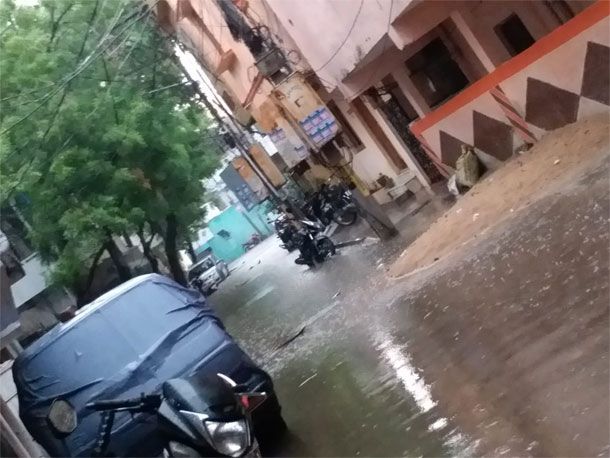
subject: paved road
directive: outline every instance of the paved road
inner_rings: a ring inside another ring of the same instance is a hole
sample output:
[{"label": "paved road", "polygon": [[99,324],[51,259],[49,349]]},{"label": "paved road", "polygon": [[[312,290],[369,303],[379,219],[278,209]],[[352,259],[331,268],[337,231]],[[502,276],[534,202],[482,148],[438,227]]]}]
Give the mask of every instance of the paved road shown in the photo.
[{"label": "paved road", "polygon": [[[387,280],[385,269],[408,240],[397,238],[393,242],[345,248],[334,258],[314,270],[292,263],[297,253],[287,254],[270,238],[235,264],[235,272],[211,299],[232,334],[273,374],[291,433],[276,453],[292,456],[436,456],[482,454],[588,456],[608,454],[609,408],[608,357],[608,219],[607,164],[558,194],[545,198],[489,233],[461,257],[441,261],[431,269],[399,282]],[[282,346],[304,328],[303,334]]]}]

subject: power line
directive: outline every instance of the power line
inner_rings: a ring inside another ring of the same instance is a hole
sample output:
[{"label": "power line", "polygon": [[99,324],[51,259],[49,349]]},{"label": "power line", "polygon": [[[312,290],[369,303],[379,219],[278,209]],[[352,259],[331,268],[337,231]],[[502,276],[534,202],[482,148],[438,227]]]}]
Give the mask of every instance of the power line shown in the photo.
[{"label": "power line", "polygon": [[[393,10],[394,0],[390,0],[390,5],[388,18],[386,31],[385,36],[388,36],[391,26],[392,16]],[[373,67],[369,77],[365,83],[364,87],[363,87],[356,93],[360,93],[363,90],[367,89],[367,86],[369,86],[371,80],[377,72],[378,68]],[[383,56],[387,48],[387,40],[382,47],[382,51],[380,55]]]},{"label": "power line", "polygon": [[[57,83],[52,83],[42,87],[24,92],[22,92],[9,96],[0,99],[0,103],[3,102],[14,99],[19,97],[33,94],[42,90],[50,88],[56,84]],[[31,101],[24,102],[23,104],[31,103],[35,101],[29,100]]]},{"label": "power line", "polygon": [[[58,114],[60,108],[64,100],[67,93],[67,89],[64,89],[64,92],[60,101],[57,106],[52,119],[47,128],[45,132],[39,142],[40,146],[50,131],[55,121]],[[108,28],[106,33],[104,33],[104,37],[110,36],[108,30],[113,30],[117,27],[117,22],[124,8],[121,8],[120,12],[111,20],[112,25]],[[131,24],[126,27],[112,40],[108,46],[110,46],[115,39],[119,37],[133,26],[139,19],[151,11],[147,9],[140,18],[136,18]],[[21,151],[29,145],[33,140],[32,138],[26,142],[26,144],[19,148],[17,148],[7,155],[5,159],[7,159],[17,153]],[[73,78],[67,81],[59,88],[50,95],[48,96],[47,100],[64,87],[66,87],[70,82],[73,79],[82,73],[86,68],[85,67],[78,73],[73,76]],[[103,53],[107,47],[106,47],[94,58],[89,61],[89,65]],[[86,58],[89,59],[93,56],[94,51]],[[133,14],[128,17],[132,18]],[[122,21],[123,25],[126,21]],[[95,47],[98,49],[99,45]],[[40,104],[43,105],[44,101]],[[89,116],[93,113],[92,111]],[[69,141],[72,137],[67,140]]]},{"label": "power line", "polygon": [[[31,144],[34,140],[35,139],[31,139],[26,142],[26,144],[19,148],[17,148],[10,153],[9,153],[5,159],[10,157],[15,154],[18,153]],[[122,76],[128,76],[134,73],[138,72],[142,70],[150,65],[150,62],[145,63],[147,64],[141,66]],[[42,138],[39,143],[43,143],[42,142],[50,130],[50,129],[54,123],[55,117],[54,115],[53,119],[49,125],[49,127]],[[119,13],[112,21],[116,24],[111,26],[114,30],[117,26],[116,21],[120,15]],[[44,96],[34,100],[32,100],[25,103],[31,103],[42,100]],[[111,83],[116,83],[117,81],[118,80],[114,80],[111,82],[109,80],[109,86],[108,90],[110,89]],[[53,83],[47,87],[51,87],[59,83]],[[129,18],[133,18],[135,14],[132,14],[127,17]],[[76,76],[80,76],[82,78],[87,78],[89,77],[85,77],[80,74]],[[104,32],[104,36],[108,36],[108,32]],[[120,24],[124,24],[127,21],[123,20]],[[37,91],[44,89],[45,88],[41,88],[36,90]],[[128,82],[128,80],[123,80],[125,81],[124,82]],[[89,78],[90,79],[95,79],[93,78]],[[123,82],[123,81],[119,81],[119,82]],[[58,103],[58,107],[60,106]],[[92,113],[90,115],[94,113],[92,111]],[[110,27],[109,29],[106,30],[110,30]]]},{"label": "power line", "polygon": [[[360,95],[360,93],[369,87],[374,76],[379,72],[379,68],[374,66],[369,74],[369,77],[365,79],[365,83],[358,89],[352,92],[355,94],[357,94],[356,97]],[[309,70],[310,73],[311,71],[322,84],[329,93],[331,92],[329,88],[337,86],[337,83],[333,83],[329,81],[324,79],[320,76],[316,74],[316,70]],[[386,31],[384,36],[388,36],[390,29],[393,10],[394,0],[390,0],[390,5],[388,18]],[[382,56],[387,49],[387,42],[385,42],[379,55]],[[339,100],[345,102],[350,103],[352,101],[342,96]],[[334,100],[335,98],[330,97]]]},{"label": "power line", "polygon": [[153,5],[124,28],[110,40],[108,44],[100,50],[102,44],[111,31],[107,32],[96,47],[77,67],[71,74],[66,77],[59,87],[45,95],[39,105],[21,118],[0,132],[0,137],[30,117],[44,106],[48,100],[65,88],[68,84],[87,68],[98,58],[120,37],[147,14],[148,14],[154,5]]},{"label": "power line", "polygon": [[317,72],[326,67],[336,56],[343,47],[347,41],[355,27],[357,20],[359,17],[363,8],[364,0],[361,0],[358,9],[350,27],[345,37],[333,54],[327,59],[327,61],[318,68],[312,71]]}]

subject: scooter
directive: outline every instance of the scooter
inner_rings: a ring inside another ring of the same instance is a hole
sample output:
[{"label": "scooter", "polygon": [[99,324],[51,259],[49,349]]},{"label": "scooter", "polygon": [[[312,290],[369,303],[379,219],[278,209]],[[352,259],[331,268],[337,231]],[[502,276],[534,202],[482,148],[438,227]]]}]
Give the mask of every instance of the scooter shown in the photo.
[{"label": "scooter", "polygon": [[295,234],[295,239],[301,255],[295,261],[295,263],[314,267],[316,262],[321,263],[328,257],[335,254],[336,248],[334,244],[330,238],[322,234],[324,229],[322,224],[306,220],[301,220],[302,228]]},{"label": "scooter", "polygon": [[[214,456],[237,457],[261,457],[259,447],[254,435],[251,416],[251,412],[264,402],[267,396],[264,392],[246,392],[245,387],[238,385],[225,374],[205,377],[200,375],[170,380],[162,384],[162,394],[142,394],[139,398],[120,400],[101,400],[88,403],[87,408],[101,412],[101,418],[93,456],[99,457],[114,456],[109,448],[115,413],[124,412],[139,414],[156,415],[160,431],[168,440],[163,452],[163,457],[201,457]],[[74,431],[77,425],[76,413],[68,402],[58,398],[52,405],[48,417],[50,423],[56,432],[67,435]]]}]

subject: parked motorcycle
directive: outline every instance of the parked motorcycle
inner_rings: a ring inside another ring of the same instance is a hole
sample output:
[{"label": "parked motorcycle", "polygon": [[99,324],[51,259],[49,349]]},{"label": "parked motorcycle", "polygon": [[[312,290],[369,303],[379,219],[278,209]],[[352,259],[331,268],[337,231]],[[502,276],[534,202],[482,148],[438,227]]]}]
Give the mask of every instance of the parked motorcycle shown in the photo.
[{"label": "parked motorcycle", "polygon": [[324,225],[306,220],[300,222],[302,226],[298,231],[295,236],[296,243],[300,251],[300,255],[295,261],[295,263],[314,267],[316,262],[321,263],[328,257],[335,254],[336,248],[334,244],[329,237],[323,235]]},{"label": "parked motorcycle", "polygon": [[[87,408],[101,412],[101,418],[94,455],[99,457],[113,456],[109,446],[116,412],[127,412],[134,414],[156,415],[160,434],[167,438],[167,444],[163,451],[163,457],[196,457],[215,456],[238,457],[260,457],[258,445],[253,432],[251,412],[265,400],[267,396],[264,392],[251,393],[245,392],[245,387],[238,385],[223,373],[208,377],[195,376],[169,380],[162,385],[162,394],[142,394],[139,398],[120,400],[101,400],[88,403]],[[65,435],[69,434],[76,429],[77,423],[76,413],[67,401],[59,399],[53,402],[49,415],[49,422],[56,431]]]},{"label": "parked motorcycle", "polygon": [[358,209],[352,198],[351,193],[345,186],[338,184],[332,184],[328,186],[323,185],[321,192],[324,194],[326,203],[332,208],[332,219],[340,225],[347,226],[355,223],[359,214]]},{"label": "parked motorcycle", "polygon": [[280,215],[273,223],[277,234],[282,243],[281,246],[291,253],[297,247],[295,236],[298,231],[297,227],[292,219],[286,215]]},{"label": "parked motorcycle", "polygon": [[257,245],[262,242],[262,238],[261,237],[258,233],[253,233],[247,241],[242,244],[242,248],[246,251],[248,251],[253,248]]},{"label": "parked motorcycle", "polygon": [[329,185],[323,184],[317,192],[310,196],[306,203],[302,208],[303,213],[312,220],[317,220],[326,226],[334,221],[343,226],[353,225],[358,216],[358,209],[354,202],[348,189],[341,185],[337,184],[333,184]]}]

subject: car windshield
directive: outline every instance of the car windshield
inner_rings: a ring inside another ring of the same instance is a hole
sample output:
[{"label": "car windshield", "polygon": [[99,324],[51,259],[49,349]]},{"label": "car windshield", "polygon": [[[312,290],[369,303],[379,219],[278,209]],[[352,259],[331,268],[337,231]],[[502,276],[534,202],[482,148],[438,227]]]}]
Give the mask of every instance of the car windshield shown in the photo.
[{"label": "car windshield", "polygon": [[202,309],[198,307],[184,307],[193,299],[186,296],[189,292],[166,285],[149,282],[132,289],[85,317],[26,361],[22,368],[23,380],[40,396],[56,396],[58,390],[64,392],[114,375],[131,362],[136,361],[153,348],[166,336],[185,326],[195,318]]},{"label": "car windshield", "polygon": [[210,257],[209,257],[199,262],[194,266],[191,269],[188,274],[189,280],[192,280],[203,273],[215,266],[214,260]]}]

